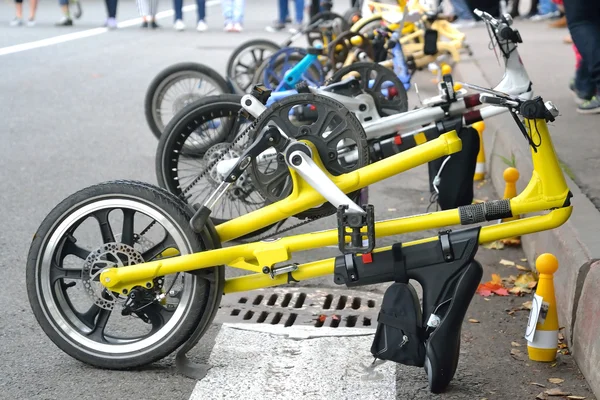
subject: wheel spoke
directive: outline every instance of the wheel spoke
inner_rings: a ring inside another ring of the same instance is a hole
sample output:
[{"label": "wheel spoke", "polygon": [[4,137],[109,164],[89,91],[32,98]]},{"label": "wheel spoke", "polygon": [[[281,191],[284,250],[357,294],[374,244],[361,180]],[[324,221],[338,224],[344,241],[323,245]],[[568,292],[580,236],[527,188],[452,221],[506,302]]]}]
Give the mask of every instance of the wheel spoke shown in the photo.
[{"label": "wheel spoke", "polygon": [[94,327],[95,321],[99,313],[102,309],[94,303],[86,312],[82,314],[80,312],[79,315],[78,315],[81,321],[85,323],[91,329],[95,328]]},{"label": "wheel spoke", "polygon": [[104,243],[115,242],[115,237],[109,222],[108,217],[111,210],[100,210],[93,213],[94,216],[97,220],[99,224],[102,237]]},{"label": "wheel spoke", "polygon": [[161,305],[157,303],[153,303],[149,305],[142,308],[140,312],[146,315],[150,321],[152,328],[151,333],[152,333],[160,329],[169,320],[173,313],[173,311],[171,311]]},{"label": "wheel spoke", "polygon": [[73,255],[83,260],[87,258],[90,253],[90,251],[75,244],[74,240],[73,236],[67,237],[63,250],[61,260],[65,258],[68,255]]},{"label": "wheel spoke", "polygon": [[142,258],[147,262],[152,260],[158,256],[167,249],[171,248],[176,247],[176,243],[169,234],[162,240],[153,246],[149,249],[142,253]]},{"label": "wheel spoke", "polygon": [[101,340],[101,341],[105,342],[106,340],[104,336],[104,331],[106,327],[109,318],[113,310],[101,309],[97,312],[97,317],[93,325],[93,330],[87,335],[90,337]]},{"label": "wheel spoke", "polygon": [[68,269],[62,268],[57,265],[53,262],[50,274],[51,281],[53,285],[57,280],[62,279],[81,280],[82,274],[82,269]]},{"label": "wheel spoke", "polygon": [[135,211],[130,209],[123,209],[123,221],[121,242],[129,246],[133,246],[134,236],[134,221]]}]

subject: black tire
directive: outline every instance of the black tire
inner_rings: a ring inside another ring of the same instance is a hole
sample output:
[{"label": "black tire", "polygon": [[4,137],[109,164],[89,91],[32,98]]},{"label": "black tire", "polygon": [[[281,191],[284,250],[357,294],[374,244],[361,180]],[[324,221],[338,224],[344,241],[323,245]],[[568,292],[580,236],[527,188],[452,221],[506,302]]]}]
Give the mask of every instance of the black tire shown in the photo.
[{"label": "black tire", "polygon": [[[97,327],[97,322],[89,321],[94,305],[84,313],[76,310],[66,292],[65,279],[77,280],[72,274],[53,279],[52,274],[61,271],[53,266],[56,261],[61,263],[70,255],[67,242],[85,222],[85,218],[100,210],[128,209],[149,217],[155,216],[162,221],[157,223],[172,237],[180,255],[221,247],[211,235],[209,225],[199,234],[194,233],[189,226],[191,211],[184,203],[164,190],[145,183],[129,181],[114,181],[88,187],[70,196],[53,209],[44,220],[35,235],[29,251],[26,272],[27,291],[32,310],[42,329],[59,348],[76,359],[96,367],[111,369],[127,369],[139,367],[164,358],[188,340],[198,325],[215,314],[213,308],[218,306],[222,292],[211,290],[212,286],[221,287],[224,280],[224,268],[220,266],[202,271],[197,274],[184,274],[184,288],[180,298],[185,300],[185,304],[178,303],[172,316],[178,318],[172,324],[170,319],[166,322],[160,317],[163,326],[134,342],[116,342],[118,337],[114,336],[109,341],[102,327],[103,341],[99,339],[90,325]],[[53,284],[47,284],[45,276],[49,282],[60,282],[63,294],[51,293]],[[82,246],[91,239],[84,237],[77,252],[82,260],[81,250],[90,251]],[[91,320],[100,319],[101,307],[95,306],[98,312]],[[203,273],[212,273],[211,279],[202,278]],[[147,252],[154,254],[157,250],[150,248]],[[93,334],[83,332],[86,326]],[[127,327],[134,326],[135,322],[128,322]],[[160,303],[148,303],[156,306],[160,307]],[[114,237],[108,243],[117,242]],[[92,247],[90,254],[96,253]],[[82,266],[80,278],[84,270]]]},{"label": "black tire", "polygon": [[[237,93],[249,93],[253,86],[252,84],[256,72],[267,58],[272,54],[282,48],[276,43],[268,40],[258,39],[254,39],[243,43],[234,50],[229,59],[227,65],[227,77]],[[239,72],[238,58],[246,52],[252,53],[253,61],[249,64],[243,63],[242,70],[245,66],[247,73]],[[249,76],[247,84],[240,76]],[[271,50],[270,54],[267,50]]]},{"label": "black tire", "polygon": [[[216,186],[216,182],[211,182],[207,177],[203,184],[212,183],[205,191],[195,195],[189,190],[186,182],[180,175],[179,161],[181,156],[186,156],[185,152],[181,153],[181,148],[186,146],[186,141],[193,131],[197,130],[208,121],[213,119],[237,116],[238,111],[241,110],[241,95],[225,94],[200,100],[185,107],[169,124],[159,142],[156,155],[155,165],[158,185],[175,195],[183,199],[191,206],[197,203],[202,203]],[[220,210],[214,210],[211,219],[216,226],[231,219],[262,207],[268,203],[263,197],[252,199],[255,204],[241,203],[246,208],[235,215],[225,215],[219,214]],[[231,143],[235,137],[242,129],[235,129],[232,123],[227,129],[223,129],[221,140],[213,143],[217,145]],[[270,225],[238,238],[239,239],[247,239],[263,233],[274,225]],[[197,162],[197,167],[191,167],[199,173],[206,164],[201,156],[188,162]],[[235,201],[224,196],[220,202]],[[224,207],[222,211],[224,214],[228,208]],[[203,182],[195,182],[199,185]],[[234,212],[230,208],[230,213]]]},{"label": "black tire", "polygon": [[[161,135],[169,120],[180,110],[186,105],[202,97],[224,93],[231,93],[231,89],[223,77],[210,67],[202,64],[190,62],[185,62],[170,66],[162,71],[153,79],[148,88],[145,97],[145,116],[149,127],[156,138],[160,139]],[[165,113],[165,115],[160,115],[159,108],[160,97],[167,91],[181,81],[191,77],[204,79],[211,84],[213,90],[207,93],[196,92],[193,90],[190,92],[181,94],[176,100],[172,107],[173,111],[172,115]]]}]

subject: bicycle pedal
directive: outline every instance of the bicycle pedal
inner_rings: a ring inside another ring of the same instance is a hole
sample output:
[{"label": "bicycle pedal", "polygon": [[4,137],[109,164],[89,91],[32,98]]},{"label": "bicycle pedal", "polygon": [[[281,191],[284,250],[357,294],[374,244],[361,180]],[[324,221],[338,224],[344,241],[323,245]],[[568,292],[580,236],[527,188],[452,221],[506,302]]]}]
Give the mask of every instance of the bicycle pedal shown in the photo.
[{"label": "bicycle pedal", "polygon": [[[337,210],[338,232],[338,245],[340,250],[343,254],[368,253],[372,252],[375,246],[375,229],[374,206],[369,204],[362,206],[364,213],[355,213],[357,212],[347,213],[348,205],[340,205]],[[366,227],[366,231],[361,230]]]},{"label": "bicycle pedal", "polygon": [[266,105],[269,98],[272,92],[272,90],[266,88],[266,86],[262,85],[259,84],[254,86],[250,94],[254,97],[264,105]]}]

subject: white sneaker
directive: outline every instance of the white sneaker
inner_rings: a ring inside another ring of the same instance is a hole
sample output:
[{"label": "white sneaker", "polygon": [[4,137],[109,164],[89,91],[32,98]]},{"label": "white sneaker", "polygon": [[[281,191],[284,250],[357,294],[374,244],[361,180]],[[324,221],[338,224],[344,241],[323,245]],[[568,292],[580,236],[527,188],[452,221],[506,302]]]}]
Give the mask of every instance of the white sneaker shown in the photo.
[{"label": "white sneaker", "polygon": [[228,32],[232,32],[233,30],[233,26],[235,26],[231,23],[227,23],[224,28],[224,30]]},{"label": "white sneaker", "polygon": [[174,29],[178,31],[183,31],[185,28],[186,27],[184,22],[181,20],[176,20],[174,25]]},{"label": "white sneaker", "polygon": [[14,19],[10,21],[9,25],[13,27],[17,26],[21,26],[23,24],[23,20],[20,18],[15,17]]},{"label": "white sneaker", "polygon": [[207,30],[208,28],[207,24],[202,20],[200,20],[197,25],[196,31],[203,32]]},{"label": "white sneaker", "polygon": [[239,23],[235,23],[233,26],[233,31],[236,32],[242,32],[243,30],[243,28],[241,24]]},{"label": "white sneaker", "polygon": [[32,27],[36,25],[36,21],[34,19],[30,19],[29,21],[28,19],[27,25],[28,27]]}]

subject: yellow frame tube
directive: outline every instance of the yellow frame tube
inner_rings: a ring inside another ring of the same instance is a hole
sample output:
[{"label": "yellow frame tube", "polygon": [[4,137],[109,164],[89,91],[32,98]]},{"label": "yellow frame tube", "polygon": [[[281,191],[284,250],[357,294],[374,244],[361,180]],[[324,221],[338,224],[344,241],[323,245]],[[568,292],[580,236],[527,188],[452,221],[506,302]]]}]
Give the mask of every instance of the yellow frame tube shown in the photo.
[{"label": "yellow frame tube", "polygon": [[[146,286],[153,277],[223,265],[259,272],[266,266],[270,268],[278,263],[289,261],[291,253],[332,245],[338,243],[337,228],[325,231],[292,236],[269,242],[258,242],[218,249],[118,268],[109,268],[102,272],[100,279],[103,285],[111,290],[119,292],[139,285]],[[561,170],[544,120],[525,121],[531,135],[533,125],[542,143],[537,152],[532,151],[534,170],[530,182],[524,191],[510,201],[511,211],[515,215],[546,210],[554,210],[545,215],[526,218],[482,228],[479,241],[484,242],[555,228],[565,222],[571,214],[571,207],[567,205],[569,190]],[[362,188],[416,166],[460,150],[461,142],[456,133],[452,131],[426,143],[396,155],[335,178],[337,185],[346,193]],[[240,236],[275,222],[271,219],[276,216],[281,219],[281,212],[286,217],[320,204],[324,199],[293,172],[294,192],[288,198],[218,226],[217,231],[223,242],[227,240],[227,234]],[[382,237],[448,226],[460,225],[461,221],[459,208],[443,211],[382,221],[375,223],[375,236]],[[288,277],[271,279],[269,275],[261,274],[268,277],[270,284],[265,284],[265,278],[252,275],[229,280],[227,291],[236,291],[279,284]],[[294,273],[295,280],[324,275],[331,272],[331,261],[324,260],[308,264]],[[415,244],[436,239],[427,238],[410,243]]]}]

